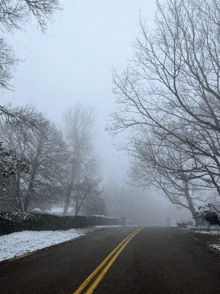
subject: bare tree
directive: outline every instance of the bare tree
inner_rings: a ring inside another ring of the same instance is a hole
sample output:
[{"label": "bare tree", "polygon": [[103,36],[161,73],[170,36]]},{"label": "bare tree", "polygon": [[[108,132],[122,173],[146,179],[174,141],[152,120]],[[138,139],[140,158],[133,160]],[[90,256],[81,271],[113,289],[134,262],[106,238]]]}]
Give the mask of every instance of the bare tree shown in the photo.
[{"label": "bare tree", "polygon": [[75,204],[75,207],[73,206],[73,211],[75,218],[79,214],[80,210],[84,211],[87,215],[96,212],[104,214],[105,209],[104,205],[104,201],[101,197],[101,191],[99,186],[100,184],[100,179],[95,178],[90,175],[90,178],[84,177],[81,183],[79,183],[74,186],[74,190],[72,191],[72,195],[73,205]]},{"label": "bare tree", "polygon": [[14,29],[20,29],[22,23],[26,22],[33,16],[37,21],[43,31],[46,27],[47,22],[55,10],[59,9],[59,0],[20,0],[22,1],[17,0],[13,1],[14,0],[1,0],[0,7],[0,19],[1,29],[11,30]]},{"label": "bare tree", "polygon": [[[32,16],[36,19],[43,32],[46,28],[46,25],[55,10],[59,9],[58,0],[0,0],[0,29],[3,34],[7,32],[8,33],[16,29],[20,29],[22,24],[27,22]],[[16,130],[23,127],[24,125],[30,128],[39,128],[39,122],[37,116],[30,107],[23,107],[17,108],[7,104],[6,106],[0,105],[0,124],[5,122],[12,125]],[[16,57],[11,46],[7,44],[4,37],[0,37],[0,88],[3,88],[12,90],[10,82],[13,75],[12,74],[15,67],[19,61]],[[7,165],[5,165],[3,169],[5,169]]]},{"label": "bare tree", "polygon": [[[0,29],[2,33],[8,33],[14,30],[22,28],[22,24],[26,23],[30,18],[34,17],[42,31],[45,31],[47,22],[51,19],[53,13],[59,8],[59,4],[58,0],[0,0]],[[4,37],[0,37],[0,88],[12,89],[10,82],[13,75],[14,70],[19,61],[16,57],[11,46],[7,44]],[[30,114],[25,108],[21,109],[15,108],[11,106],[4,106],[0,105],[0,118],[5,120],[9,122],[16,122],[17,125],[19,122],[26,123],[30,126],[34,126],[33,118]]]},{"label": "bare tree", "polygon": [[[114,72],[114,82],[117,101],[121,106],[119,111],[113,115],[115,123],[110,127],[114,132],[130,129],[139,134],[147,132],[160,135],[161,143],[165,138],[169,143],[169,147],[186,154],[191,162],[191,167],[183,167],[182,172],[187,176],[187,180],[195,178],[200,179],[213,186],[219,191],[219,136],[220,132],[219,115],[220,111],[219,72],[220,65],[219,58],[220,43],[219,32],[219,22],[220,10],[219,1],[198,1],[168,0],[164,6],[157,1],[156,29],[150,31],[142,18],[140,22],[141,35],[134,44],[135,52],[135,57],[129,64],[127,69],[121,76]],[[176,170],[177,175],[181,170]]]},{"label": "bare tree", "polygon": [[69,156],[65,186],[65,202],[63,214],[66,215],[68,211],[69,206],[74,205],[75,207],[75,214],[76,216],[87,198],[91,195],[94,188],[100,182],[99,167],[98,161],[94,149],[94,125],[95,119],[93,110],[85,107],[79,104],[78,104],[73,108],[69,109],[64,115],[65,131],[67,143],[69,150]]},{"label": "bare tree", "polygon": [[197,180],[189,180],[189,176],[183,171],[187,169],[191,170],[191,158],[177,149],[169,148],[169,142],[163,141],[164,142],[159,141],[154,137],[145,135],[140,138],[133,138],[131,143],[130,152],[133,158],[129,175],[132,180],[133,185],[144,187],[153,186],[162,190],[169,200],[178,207],[183,207],[189,210],[194,218],[196,211],[195,207],[197,199],[201,201],[200,192],[204,189]]},{"label": "bare tree", "polygon": [[7,147],[12,149],[18,158],[29,158],[31,174],[25,174],[17,170],[15,174],[15,178],[11,180],[11,185],[7,192],[1,196],[4,203],[14,201],[14,205],[20,210],[27,211],[35,202],[51,202],[56,201],[62,197],[62,177],[67,158],[67,153],[66,146],[63,140],[61,132],[57,130],[55,126],[51,124],[41,115],[41,132],[36,131],[26,127],[21,130],[19,129],[15,132],[11,125],[2,126],[1,136],[4,139],[4,143]]}]

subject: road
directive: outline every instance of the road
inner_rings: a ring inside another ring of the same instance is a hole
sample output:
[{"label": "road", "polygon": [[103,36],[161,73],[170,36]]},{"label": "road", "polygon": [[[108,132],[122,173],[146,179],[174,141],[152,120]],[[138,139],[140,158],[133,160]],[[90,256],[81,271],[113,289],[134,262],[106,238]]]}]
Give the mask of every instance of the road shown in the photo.
[{"label": "road", "polygon": [[100,229],[74,240],[47,248],[23,258],[9,262],[0,263],[0,292],[6,294],[42,294],[57,293],[74,294],[87,293],[101,294],[124,293],[128,294],[159,293],[186,293],[201,294],[220,293],[220,255],[215,254],[190,236],[187,231],[176,228],[159,228],[147,227],[145,228],[118,228]]}]

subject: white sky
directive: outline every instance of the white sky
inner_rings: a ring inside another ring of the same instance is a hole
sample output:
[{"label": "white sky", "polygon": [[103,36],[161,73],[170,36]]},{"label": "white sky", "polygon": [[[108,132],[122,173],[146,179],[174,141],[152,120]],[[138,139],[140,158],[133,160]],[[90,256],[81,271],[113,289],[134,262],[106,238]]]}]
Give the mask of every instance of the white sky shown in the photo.
[{"label": "white sky", "polygon": [[18,66],[13,80],[14,92],[4,91],[2,97],[2,104],[10,102],[16,105],[33,104],[38,110],[44,112],[48,118],[57,122],[61,121],[62,114],[68,107],[73,105],[78,101],[94,107],[96,111],[98,127],[97,144],[98,151],[103,161],[103,173],[106,178],[112,174],[123,177],[128,164],[126,156],[116,151],[109,136],[104,130],[110,114],[115,108],[115,98],[112,92],[112,70],[114,66],[121,73],[126,67],[126,60],[132,57],[133,51],[131,44],[135,39],[139,31],[139,14],[141,10],[144,16],[150,20],[148,25],[151,25],[155,9],[154,1],[146,0],[114,0],[110,1],[62,0],[63,10],[55,13],[53,23],[49,24],[46,34],[42,35],[35,22],[24,25],[25,30],[21,32],[16,32],[12,35],[8,35],[8,41],[14,46],[17,56],[26,61]]}]

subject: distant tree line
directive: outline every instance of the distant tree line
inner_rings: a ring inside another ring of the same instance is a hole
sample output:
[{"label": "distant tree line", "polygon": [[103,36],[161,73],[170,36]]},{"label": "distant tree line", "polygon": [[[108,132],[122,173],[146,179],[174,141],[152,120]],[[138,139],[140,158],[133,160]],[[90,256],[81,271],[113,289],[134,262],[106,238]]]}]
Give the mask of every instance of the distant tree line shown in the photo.
[{"label": "distant tree line", "polygon": [[124,73],[119,74],[115,71],[113,75],[114,81],[114,89],[120,108],[113,116],[114,123],[109,127],[112,132],[116,133],[123,130],[131,130],[129,138],[124,147],[132,156],[130,175],[135,184],[143,186],[153,185],[163,190],[168,199],[175,204],[189,209],[194,216],[197,202],[202,200],[202,189],[209,193],[212,188],[220,194],[220,64],[220,2],[216,0],[212,1],[176,0],[167,0],[165,4],[157,0],[157,13],[155,19],[155,28],[149,28],[142,14],[140,21],[141,32],[134,44],[135,54]]}]

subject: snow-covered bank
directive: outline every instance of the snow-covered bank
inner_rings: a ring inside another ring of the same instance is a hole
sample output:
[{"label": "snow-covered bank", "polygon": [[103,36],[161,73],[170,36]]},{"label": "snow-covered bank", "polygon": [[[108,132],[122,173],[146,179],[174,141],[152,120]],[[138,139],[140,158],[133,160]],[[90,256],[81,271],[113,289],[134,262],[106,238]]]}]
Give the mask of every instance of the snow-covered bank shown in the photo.
[{"label": "snow-covered bank", "polygon": [[27,231],[17,232],[6,235],[0,236],[0,261],[6,260],[26,254],[34,251],[40,249],[47,247],[73,239],[77,238],[84,235],[90,231],[95,230],[90,228],[85,229],[72,229],[65,231]]},{"label": "snow-covered bank", "polygon": [[97,229],[122,227],[119,225],[112,226],[97,226],[84,229],[72,229],[64,231],[27,231],[17,232],[6,235],[0,236],[0,262],[5,260],[10,259],[24,255],[31,252],[57,244],[70,240],[77,238],[84,235]]},{"label": "snow-covered bank", "polygon": [[[217,230],[211,229],[210,231],[204,230],[202,230],[194,231],[194,233],[206,235],[210,235],[210,239],[207,244],[210,247],[220,252],[220,238],[219,240],[220,235],[220,231],[218,228]],[[214,239],[212,238],[211,237],[211,236],[215,237]]]},{"label": "snow-covered bank", "polygon": [[220,235],[220,231],[219,230],[217,231],[195,231],[195,233],[207,234],[212,235]]}]

